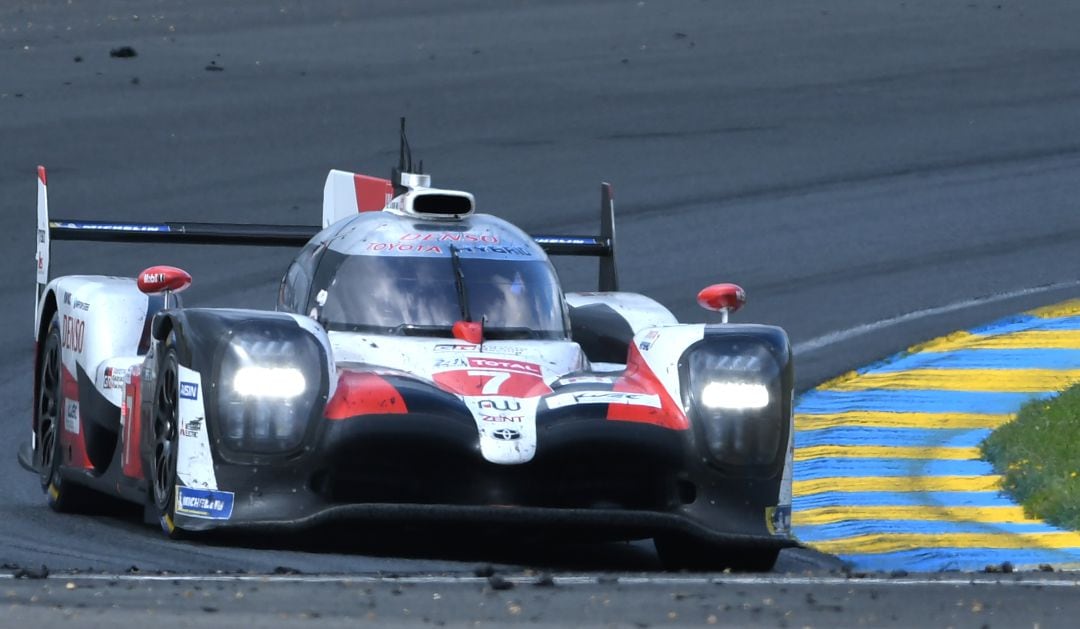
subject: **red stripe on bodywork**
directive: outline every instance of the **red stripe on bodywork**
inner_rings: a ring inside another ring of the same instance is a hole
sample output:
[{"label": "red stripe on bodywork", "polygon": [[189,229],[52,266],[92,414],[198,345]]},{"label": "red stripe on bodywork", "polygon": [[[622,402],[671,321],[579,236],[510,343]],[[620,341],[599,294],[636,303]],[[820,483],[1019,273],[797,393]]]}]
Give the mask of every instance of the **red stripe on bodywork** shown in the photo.
[{"label": "red stripe on bodywork", "polygon": [[635,345],[631,344],[629,348],[626,372],[613,384],[613,391],[654,395],[660,396],[661,408],[624,404],[609,404],[607,418],[610,420],[648,423],[675,430],[685,430],[689,428],[689,421],[681,406],[672,400],[666,389],[647,364]]},{"label": "red stripe on bodywork", "polygon": [[81,428],[83,424],[81,417],[81,405],[79,412],[80,430],[78,434],[67,431],[66,424],[67,401],[79,401],[77,380],[63,365],[61,369],[62,379],[62,393],[65,400],[61,405],[58,417],[60,442],[64,449],[64,453],[70,455],[64,463],[74,468],[88,470],[93,468],[86,452],[84,432]]},{"label": "red stripe on bodywork", "polygon": [[47,184],[46,168],[40,164],[37,168],[37,173],[38,177],[42,184]]},{"label": "red stripe on bodywork", "polygon": [[125,388],[121,412],[124,425],[123,436],[123,442],[122,471],[124,475],[133,478],[143,478],[143,467],[139,448],[141,436],[141,375],[133,374]]},{"label": "red stripe on bodywork", "polygon": [[383,210],[392,197],[393,191],[392,181],[388,180],[354,173],[354,183],[356,195],[358,212]]},{"label": "red stripe on bodywork", "polygon": [[375,374],[345,371],[340,374],[335,394],[325,408],[324,414],[328,419],[339,420],[361,415],[376,414],[403,414],[409,412],[399,391],[385,379]]}]

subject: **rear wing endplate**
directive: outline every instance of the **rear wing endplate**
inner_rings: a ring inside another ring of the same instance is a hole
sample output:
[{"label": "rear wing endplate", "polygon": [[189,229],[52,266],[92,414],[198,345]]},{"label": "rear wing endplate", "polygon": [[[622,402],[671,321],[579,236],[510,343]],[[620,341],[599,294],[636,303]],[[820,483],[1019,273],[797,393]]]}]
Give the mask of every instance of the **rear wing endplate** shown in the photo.
[{"label": "rear wing endplate", "polygon": [[618,279],[615,258],[614,204],[612,185],[606,182],[601,184],[601,208],[600,212],[601,234],[596,236],[532,235],[533,239],[550,255],[585,256],[599,257],[598,291],[618,291]]}]

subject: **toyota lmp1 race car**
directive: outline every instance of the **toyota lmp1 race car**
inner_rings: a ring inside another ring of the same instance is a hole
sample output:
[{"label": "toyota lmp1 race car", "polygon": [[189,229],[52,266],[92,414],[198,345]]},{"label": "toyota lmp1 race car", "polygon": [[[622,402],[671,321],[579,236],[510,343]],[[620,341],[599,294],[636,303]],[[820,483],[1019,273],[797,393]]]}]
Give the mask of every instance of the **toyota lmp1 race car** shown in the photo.
[{"label": "toyota lmp1 race car", "polygon": [[[793,368],[787,335],[777,327],[727,323],[727,314],[743,304],[743,291],[731,283],[709,286],[697,298],[704,307],[722,312],[722,324],[680,324],[667,309],[644,295],[616,291],[612,190],[602,185],[601,236],[531,236],[495,216],[476,213],[472,194],[430,187],[430,177],[413,170],[403,142],[402,162],[390,180],[331,170],[324,188],[322,228],[272,225],[89,222],[48,218],[45,169],[38,169],[36,352],[32,431],[18,452],[21,465],[37,473],[50,506],[59,512],[86,509],[100,492],[141,504],[170,537],[217,529],[287,531],[339,520],[527,529],[536,533],[609,540],[654,539],[662,562],[673,568],[770,569],[790,539]],[[274,310],[184,307],[178,297],[192,278],[178,267],[152,266],[133,278],[85,275],[49,278],[51,240],[301,246],[284,275]],[[548,255],[592,255],[600,258],[599,292],[564,293]]]}]

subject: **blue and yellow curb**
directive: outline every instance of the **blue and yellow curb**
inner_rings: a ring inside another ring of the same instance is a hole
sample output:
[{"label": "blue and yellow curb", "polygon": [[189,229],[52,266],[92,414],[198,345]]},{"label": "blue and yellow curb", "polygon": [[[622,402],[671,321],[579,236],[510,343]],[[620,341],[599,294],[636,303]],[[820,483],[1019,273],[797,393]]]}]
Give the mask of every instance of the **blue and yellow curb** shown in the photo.
[{"label": "blue and yellow curb", "polygon": [[993,429],[1010,420],[1025,401],[1052,396],[1080,380],[1080,301],[1076,299],[926,342],[874,365],[842,375],[802,395],[795,408],[795,456],[792,521],[796,536],[805,544],[840,557],[860,570],[978,570],[1007,561],[1018,567],[1080,564],[1080,533],[1062,530],[1029,516],[1001,490],[1001,479],[981,456],[979,445]]}]

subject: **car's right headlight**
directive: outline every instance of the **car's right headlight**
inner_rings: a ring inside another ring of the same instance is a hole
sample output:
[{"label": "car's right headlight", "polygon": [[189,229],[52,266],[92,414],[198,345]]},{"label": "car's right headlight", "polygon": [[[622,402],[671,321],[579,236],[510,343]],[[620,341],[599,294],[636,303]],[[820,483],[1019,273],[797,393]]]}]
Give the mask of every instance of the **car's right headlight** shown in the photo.
[{"label": "car's right headlight", "polygon": [[760,466],[774,464],[781,455],[780,440],[784,435],[783,424],[782,369],[770,346],[752,337],[733,336],[729,338],[714,338],[690,348],[683,358],[684,381],[688,386],[688,402],[699,440],[703,441],[709,460],[722,467]]},{"label": "car's right headlight", "polygon": [[228,342],[221,359],[217,393],[218,429],[225,446],[232,451],[262,454],[281,453],[295,449],[301,444],[311,422],[316,401],[319,397],[324,360],[317,340],[300,328],[269,326],[263,329],[247,329],[236,332]]}]

